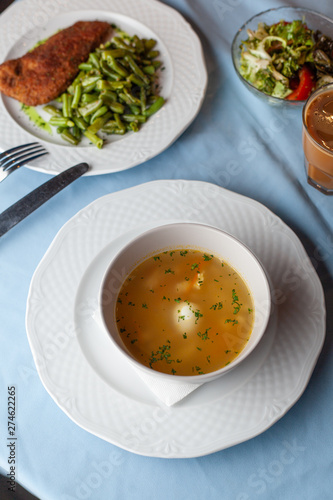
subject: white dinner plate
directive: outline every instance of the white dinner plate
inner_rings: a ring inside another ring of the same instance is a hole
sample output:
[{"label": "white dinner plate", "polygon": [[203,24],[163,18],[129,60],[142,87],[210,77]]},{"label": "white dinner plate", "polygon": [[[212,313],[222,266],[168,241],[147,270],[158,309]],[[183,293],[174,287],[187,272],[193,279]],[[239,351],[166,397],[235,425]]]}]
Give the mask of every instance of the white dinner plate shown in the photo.
[{"label": "white dinner plate", "polygon": [[[105,145],[99,150],[85,139],[76,147],[68,144],[60,138],[54,129],[52,135],[37,127],[22,110],[18,101],[1,94],[0,146],[2,150],[21,144],[37,140],[43,143],[51,154],[37,160],[28,167],[44,172],[55,174],[76,163],[87,161],[93,167],[86,175],[95,175],[119,171],[139,165],[160,153],[176,140],[195,118],[201,106],[205,93],[207,82],[207,75],[200,40],[191,27],[177,11],[156,0],[73,0],[69,2],[62,0],[42,0],[27,0],[13,4],[0,18],[0,61],[17,58],[23,55],[40,40],[47,38],[58,30],[69,26],[79,20],[103,20],[114,24],[130,34],[157,40],[156,49],[160,51],[159,59],[163,62],[163,71],[160,71],[160,93],[166,100],[165,105],[145,123],[137,133],[132,132],[121,136],[107,136]],[[47,122],[50,117],[41,106],[36,106],[38,112]]]},{"label": "white dinner plate", "polygon": [[[218,451],[256,436],[268,428],[284,415],[302,394],[308,382],[323,344],[325,333],[325,307],[321,283],[299,239],[280,219],[259,203],[209,183],[196,181],[170,180],[151,182],[102,197],[79,212],[60,230],[35,272],[31,283],[27,306],[26,322],[28,338],[39,375],[46,389],[62,410],[76,423],[90,432],[118,446],[141,455],[168,458],[196,457]],[[93,318],[97,305],[97,296],[102,275],[115,252],[133,236],[155,225],[182,220],[200,222],[221,228],[243,241],[260,259],[270,278],[273,291],[273,314],[264,338],[257,348],[245,362],[222,378],[202,386],[173,407],[167,407],[160,403],[128,364],[115,353],[105,333],[99,329]]]}]

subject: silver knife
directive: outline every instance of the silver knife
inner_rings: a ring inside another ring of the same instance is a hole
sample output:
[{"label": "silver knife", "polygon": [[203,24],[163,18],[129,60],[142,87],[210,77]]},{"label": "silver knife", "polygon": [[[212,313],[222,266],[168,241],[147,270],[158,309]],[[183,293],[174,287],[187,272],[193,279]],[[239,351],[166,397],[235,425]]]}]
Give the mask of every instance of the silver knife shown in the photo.
[{"label": "silver knife", "polygon": [[25,218],[56,194],[89,170],[89,165],[86,163],[80,163],[62,172],[40,186],[11,206],[0,214],[0,237]]}]

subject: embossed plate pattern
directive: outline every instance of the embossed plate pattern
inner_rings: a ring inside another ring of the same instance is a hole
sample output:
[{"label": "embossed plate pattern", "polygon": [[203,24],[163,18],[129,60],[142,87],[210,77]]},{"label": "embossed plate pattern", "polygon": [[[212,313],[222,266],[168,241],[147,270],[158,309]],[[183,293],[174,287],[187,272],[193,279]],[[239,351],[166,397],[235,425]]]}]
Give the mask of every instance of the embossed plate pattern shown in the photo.
[{"label": "embossed plate pattern", "polygon": [[[28,337],[39,375],[46,389],[64,412],[84,429],[120,447],[142,455],[169,458],[195,457],[218,451],[258,435],[280,419],[302,394],[312,373],[325,337],[325,308],[321,283],[304,249],[295,234],[277,217],[259,203],[209,183],[195,181],[169,180],[148,183],[100,198],[79,212],[59,232],[38,267],[32,280],[27,305],[26,323]],[[109,257],[128,239],[128,235],[158,224],[177,220],[194,221],[216,226],[233,234],[250,247],[263,263],[269,275],[275,295],[276,330],[268,347],[254,356],[248,367],[233,370],[227,378],[202,386],[174,407],[168,408],[154,399],[150,391],[117,357],[108,361],[103,349],[106,338],[100,338],[92,325],[91,317],[97,302],[96,291],[99,275]],[[97,347],[90,352],[89,345],[93,346],[95,332]]]},{"label": "embossed plate pattern", "polygon": [[[31,135],[44,143],[51,155],[30,164],[30,168],[48,173],[57,173],[65,169],[67,165],[87,161],[91,164],[91,169],[86,175],[95,175],[119,171],[141,164],[160,153],[179,137],[197,115],[203,100],[207,83],[207,75],[201,45],[198,37],[191,27],[178,12],[164,4],[155,0],[73,0],[69,2],[62,0],[26,0],[15,4],[0,17],[0,61],[18,57],[25,53],[39,40],[44,39],[60,29],[68,26],[79,20],[104,20],[114,23],[127,32],[143,37],[156,39],[161,59],[165,68],[160,77],[161,93],[166,99],[166,104],[144,124],[138,133],[129,133],[122,137],[108,136],[107,142],[101,151],[84,141],[77,147],[68,145],[54,132],[52,136],[33,125],[21,109],[20,103],[5,96],[1,96],[0,146],[3,151],[11,146],[31,142]],[[39,105],[38,110],[45,119],[50,119]]]}]

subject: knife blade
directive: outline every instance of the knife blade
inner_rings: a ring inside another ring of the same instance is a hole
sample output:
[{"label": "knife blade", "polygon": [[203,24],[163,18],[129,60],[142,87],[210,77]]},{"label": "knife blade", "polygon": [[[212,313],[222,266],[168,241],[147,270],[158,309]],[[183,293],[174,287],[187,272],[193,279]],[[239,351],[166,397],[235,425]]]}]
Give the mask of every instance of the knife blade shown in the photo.
[{"label": "knife blade", "polygon": [[25,218],[60,191],[85,173],[89,170],[89,165],[86,163],[80,163],[62,172],[48,181],[41,185],[0,214],[0,237]]}]

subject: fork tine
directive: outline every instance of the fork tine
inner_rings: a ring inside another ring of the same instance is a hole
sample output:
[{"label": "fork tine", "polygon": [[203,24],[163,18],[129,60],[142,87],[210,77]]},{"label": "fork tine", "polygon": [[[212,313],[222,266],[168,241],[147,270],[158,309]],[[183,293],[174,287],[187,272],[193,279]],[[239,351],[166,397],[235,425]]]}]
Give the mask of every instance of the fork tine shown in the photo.
[{"label": "fork tine", "polygon": [[11,164],[15,164],[33,153],[37,153],[45,151],[45,148],[39,144],[39,148],[35,146],[21,152],[25,153],[20,155],[21,151],[12,155],[8,156],[8,158],[4,158],[2,162],[0,159],[0,168],[1,168],[5,170],[11,166]]},{"label": "fork tine", "polygon": [[31,161],[49,153],[42,145],[37,142],[35,142],[11,148],[7,150],[0,154],[0,183],[10,174],[20,167],[26,164]]},{"label": "fork tine", "polygon": [[1,170],[0,168],[0,182],[1,182],[8,177],[7,176],[13,172],[17,169],[25,164],[30,161],[40,157],[41,156],[48,154],[48,152],[47,151],[42,153],[31,157],[22,162],[19,163],[21,164],[14,165],[9,168],[5,169],[7,170]]},{"label": "fork tine", "polygon": [[26,147],[34,145],[39,145],[39,143],[37,142],[31,142],[33,143],[28,143],[24,145],[14,147],[5,151],[1,153],[0,154],[0,159],[4,158],[4,157],[13,152]]},{"label": "fork tine", "polygon": [[44,155],[48,154],[48,152],[46,151],[36,155],[27,158],[23,161],[21,162],[17,162],[10,167],[5,170],[5,173],[8,173],[8,175],[13,171],[31,161]]}]

